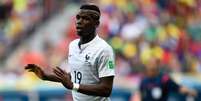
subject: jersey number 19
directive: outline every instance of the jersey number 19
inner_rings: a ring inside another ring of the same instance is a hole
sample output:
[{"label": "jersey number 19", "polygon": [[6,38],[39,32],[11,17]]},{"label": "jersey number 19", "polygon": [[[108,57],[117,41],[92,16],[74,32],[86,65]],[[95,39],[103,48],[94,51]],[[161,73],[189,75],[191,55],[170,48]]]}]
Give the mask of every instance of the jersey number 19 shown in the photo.
[{"label": "jersey number 19", "polygon": [[78,83],[80,84],[82,79],[82,73],[78,71],[74,71],[74,73],[75,81],[73,82]]}]

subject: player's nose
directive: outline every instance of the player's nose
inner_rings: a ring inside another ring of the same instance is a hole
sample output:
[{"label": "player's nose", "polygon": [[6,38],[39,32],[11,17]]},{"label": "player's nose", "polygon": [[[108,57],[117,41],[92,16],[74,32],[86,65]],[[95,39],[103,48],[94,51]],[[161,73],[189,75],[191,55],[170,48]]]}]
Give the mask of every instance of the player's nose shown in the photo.
[{"label": "player's nose", "polygon": [[76,20],[76,24],[79,25],[83,23],[83,22],[82,18],[80,18]]},{"label": "player's nose", "polygon": [[81,21],[77,21],[76,23],[76,27],[82,27],[83,26],[83,22]]}]

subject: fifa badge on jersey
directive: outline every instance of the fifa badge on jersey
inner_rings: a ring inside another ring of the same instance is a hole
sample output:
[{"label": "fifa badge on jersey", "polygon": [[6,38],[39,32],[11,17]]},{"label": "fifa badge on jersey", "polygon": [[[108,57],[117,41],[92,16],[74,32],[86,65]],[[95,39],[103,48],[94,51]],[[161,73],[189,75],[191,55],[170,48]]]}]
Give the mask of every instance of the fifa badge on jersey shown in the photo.
[{"label": "fifa badge on jersey", "polygon": [[109,59],[107,63],[107,67],[110,69],[114,69],[114,62],[111,60],[113,59]]}]

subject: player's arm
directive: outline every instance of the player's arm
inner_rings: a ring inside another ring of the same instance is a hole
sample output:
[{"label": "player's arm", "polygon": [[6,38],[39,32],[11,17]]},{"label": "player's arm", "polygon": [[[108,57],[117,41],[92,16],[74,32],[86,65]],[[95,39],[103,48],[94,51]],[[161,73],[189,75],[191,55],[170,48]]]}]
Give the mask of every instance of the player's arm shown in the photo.
[{"label": "player's arm", "polygon": [[189,95],[193,96],[197,96],[197,92],[195,90],[187,88],[187,87],[180,85],[179,85],[173,80],[169,77],[168,76],[168,80],[167,84],[168,82],[167,86],[168,84],[168,89],[171,90],[176,91],[180,93]]},{"label": "player's arm", "polygon": [[100,83],[95,85],[83,85],[81,84],[78,90],[78,92],[83,93],[89,95],[102,96],[106,97],[110,96],[112,90],[113,80],[114,76],[108,76],[110,77],[106,77],[100,78]]},{"label": "player's arm", "polygon": [[[112,90],[113,80],[114,76],[107,76],[109,77],[104,77],[100,78],[100,82],[99,84],[89,85],[80,84],[79,87],[79,89],[77,89],[78,92],[89,95],[101,96],[106,97],[110,96]],[[71,90],[73,89],[75,85],[72,83],[70,78],[65,71],[60,68],[56,67],[58,68],[54,68],[53,71],[61,81],[64,87],[66,87],[66,88]]]},{"label": "player's arm", "polygon": [[52,74],[44,72],[41,67],[38,66],[34,64],[27,64],[29,65],[25,66],[25,69],[29,71],[30,72],[32,72],[36,74],[40,79],[50,81],[56,82],[60,82],[60,79],[56,76],[54,75],[56,74]]},{"label": "player's arm", "polygon": [[62,83],[66,88],[76,90],[81,93],[89,95],[101,96],[106,97],[110,96],[112,89],[113,81],[115,73],[114,72],[114,56],[112,51],[111,49],[109,50],[103,51],[99,57],[100,57],[97,62],[98,66],[97,67],[99,75],[100,81],[98,84],[91,85],[79,84],[73,84],[70,79],[67,75],[66,72],[59,68],[55,68],[53,72],[62,80]]}]

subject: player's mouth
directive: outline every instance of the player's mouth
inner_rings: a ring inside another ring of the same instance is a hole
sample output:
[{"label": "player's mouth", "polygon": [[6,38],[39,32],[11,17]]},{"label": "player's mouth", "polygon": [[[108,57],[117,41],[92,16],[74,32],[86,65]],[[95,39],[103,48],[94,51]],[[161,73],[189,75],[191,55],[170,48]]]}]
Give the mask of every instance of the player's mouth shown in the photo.
[{"label": "player's mouth", "polygon": [[82,31],[84,29],[81,27],[76,27],[77,31]]}]

